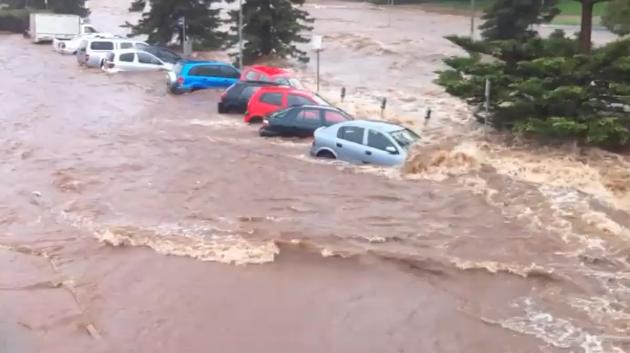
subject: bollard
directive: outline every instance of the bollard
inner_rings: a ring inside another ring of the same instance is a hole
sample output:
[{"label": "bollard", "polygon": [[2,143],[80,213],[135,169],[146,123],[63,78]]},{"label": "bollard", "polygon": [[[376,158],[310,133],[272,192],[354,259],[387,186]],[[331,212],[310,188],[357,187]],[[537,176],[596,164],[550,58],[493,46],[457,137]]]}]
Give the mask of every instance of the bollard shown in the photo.
[{"label": "bollard", "polygon": [[385,97],[382,98],[381,107],[381,116],[384,117],[384,113],[386,108],[387,102],[387,98]]},{"label": "bollard", "polygon": [[341,89],[341,100],[342,104],[346,95],[346,89],[347,88],[343,87]]},{"label": "bollard", "polygon": [[432,111],[430,107],[429,107],[426,112],[425,119],[426,120],[428,121],[431,117]]}]

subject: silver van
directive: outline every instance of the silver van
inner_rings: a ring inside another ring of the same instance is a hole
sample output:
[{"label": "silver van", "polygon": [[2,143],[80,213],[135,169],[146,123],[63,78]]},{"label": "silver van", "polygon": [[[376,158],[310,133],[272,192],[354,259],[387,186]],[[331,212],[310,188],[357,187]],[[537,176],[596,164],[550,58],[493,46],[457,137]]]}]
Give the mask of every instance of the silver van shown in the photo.
[{"label": "silver van", "polygon": [[103,67],[107,54],[113,51],[125,49],[142,49],[148,47],[148,44],[140,41],[124,38],[91,38],[82,40],[77,50],[76,56],[79,65],[90,67]]}]

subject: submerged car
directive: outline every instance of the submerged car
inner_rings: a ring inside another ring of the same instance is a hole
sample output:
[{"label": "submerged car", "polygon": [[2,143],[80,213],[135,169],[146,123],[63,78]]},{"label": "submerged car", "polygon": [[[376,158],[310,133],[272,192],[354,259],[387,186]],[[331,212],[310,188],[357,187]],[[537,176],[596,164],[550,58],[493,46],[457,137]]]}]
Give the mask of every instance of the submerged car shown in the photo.
[{"label": "submerged car", "polygon": [[320,105],[327,106],[331,105],[318,95],[312,92],[283,86],[277,87],[264,87],[257,90],[251,98],[248,104],[247,111],[244,117],[244,121],[248,123],[255,122],[260,122],[270,114],[291,106],[310,105]]},{"label": "submerged car", "polygon": [[300,89],[304,89],[304,87],[300,81],[295,77],[293,72],[289,70],[277,67],[260,65],[253,65],[244,68],[241,74],[241,81],[258,81],[273,82],[282,85],[289,86]]},{"label": "submerged car", "polygon": [[148,47],[148,44],[140,41],[123,38],[91,38],[82,40],[76,53],[76,57],[79,65],[96,68],[103,67],[107,54],[116,50],[131,49],[140,49]]},{"label": "submerged car", "polygon": [[226,88],[239,81],[240,73],[236,68],[229,64],[217,61],[205,61],[187,60],[178,62],[172,71],[167,74],[167,87],[171,93],[177,94],[181,93],[213,88]]},{"label": "submerged car", "polygon": [[102,68],[106,72],[111,73],[129,71],[165,71],[172,70],[174,65],[163,61],[157,57],[145,51],[136,49],[127,49],[108,53],[105,58],[105,62]]},{"label": "submerged car", "polygon": [[349,114],[338,108],[327,106],[321,106],[305,105],[303,106],[291,107],[273,114],[267,119],[263,120],[263,126],[259,129],[259,134],[264,137],[273,137],[277,136],[286,137],[312,137],[315,130],[321,127],[326,127],[353,119]]},{"label": "submerged car", "polygon": [[316,130],[314,134],[314,139],[310,154],[316,157],[337,159],[354,163],[390,166],[402,165],[406,160],[410,147],[419,140],[419,136],[411,130],[395,124],[380,121],[362,120],[354,120],[333,125],[329,127]]},{"label": "submerged car", "polygon": [[247,109],[247,104],[252,96],[259,88],[267,86],[280,86],[277,83],[265,81],[239,81],[226,89],[226,90],[221,96],[220,102],[218,104],[218,113],[245,113]]}]

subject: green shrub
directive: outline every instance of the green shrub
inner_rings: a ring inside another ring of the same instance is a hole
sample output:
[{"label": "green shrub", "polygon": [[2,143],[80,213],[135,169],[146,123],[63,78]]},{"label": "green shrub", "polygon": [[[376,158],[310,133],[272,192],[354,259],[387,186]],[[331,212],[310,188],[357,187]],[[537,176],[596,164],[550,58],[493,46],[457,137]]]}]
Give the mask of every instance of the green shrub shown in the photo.
[{"label": "green shrub", "polygon": [[29,11],[24,9],[17,10],[9,9],[2,9],[0,12],[0,31],[6,31],[18,33],[22,33],[28,28],[29,24]]}]

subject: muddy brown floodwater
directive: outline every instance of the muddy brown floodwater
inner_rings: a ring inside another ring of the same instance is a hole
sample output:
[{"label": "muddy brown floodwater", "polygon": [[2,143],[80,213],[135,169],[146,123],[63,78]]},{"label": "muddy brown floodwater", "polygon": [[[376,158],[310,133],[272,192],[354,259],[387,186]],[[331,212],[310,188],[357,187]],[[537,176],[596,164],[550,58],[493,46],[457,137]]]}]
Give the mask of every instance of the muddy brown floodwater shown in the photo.
[{"label": "muddy brown floodwater", "polygon": [[[307,155],[310,141],[262,139],[238,117],[215,114],[219,91],[173,96],[165,94],[163,74],[108,75],[78,67],[74,58],[57,55],[47,46],[35,46],[16,35],[1,35],[0,46],[0,352],[344,352],[514,352],[622,352],[630,350],[630,245],[627,160],[601,151],[584,149],[578,156],[565,151],[482,140],[463,105],[442,93],[426,79],[421,102],[408,99],[418,81],[409,79],[389,93],[409,108],[399,108],[391,119],[406,121],[430,138],[402,170],[352,166],[341,163],[313,160]],[[322,27],[341,25],[334,13],[366,21],[375,10],[366,4],[308,4]],[[330,73],[324,91],[331,94],[339,83],[353,89],[345,106],[369,115],[373,86],[358,87],[361,79]],[[342,33],[330,44],[340,55],[332,71],[354,66],[363,49],[347,46]],[[111,27],[125,1],[92,1],[93,19]],[[423,125],[412,107],[423,103],[434,104],[444,117],[434,125]],[[402,15],[465,26],[465,19],[408,9]],[[421,58],[408,72],[426,78],[437,66]],[[412,62],[412,49],[399,53],[384,53],[377,65],[393,58]],[[411,38],[382,37],[385,45]],[[401,69],[391,68],[395,80],[404,80]],[[435,36],[435,44],[456,51]]]}]

